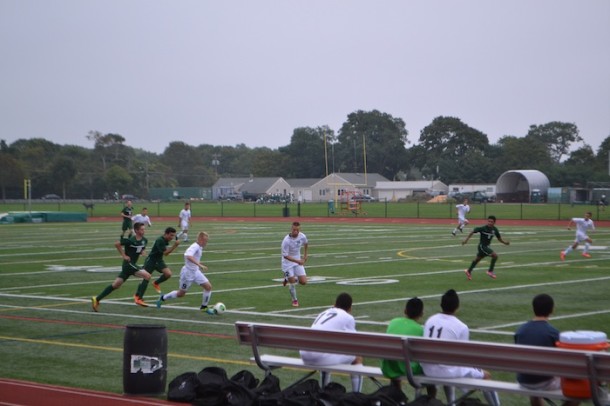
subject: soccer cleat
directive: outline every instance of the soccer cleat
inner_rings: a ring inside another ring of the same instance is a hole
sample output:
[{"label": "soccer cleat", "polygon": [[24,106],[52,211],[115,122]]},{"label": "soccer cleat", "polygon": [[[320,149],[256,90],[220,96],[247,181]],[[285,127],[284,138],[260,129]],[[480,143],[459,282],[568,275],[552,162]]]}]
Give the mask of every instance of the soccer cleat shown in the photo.
[{"label": "soccer cleat", "polygon": [[455,231],[451,231],[453,232],[451,233],[454,238],[456,235]]},{"label": "soccer cleat", "polygon": [[134,301],[136,305],[144,307],[148,307],[148,304],[144,302],[145,301],[136,295],[134,295]]},{"label": "soccer cleat", "polygon": [[158,294],[161,294],[161,289],[159,285],[155,280],[153,283],[153,287]]},{"label": "soccer cleat", "polygon": [[583,251],[582,256],[587,258],[591,258],[591,255],[589,253],[585,252],[584,253]]},{"label": "soccer cleat", "polygon": [[299,303],[298,300],[293,300],[292,302],[292,306],[295,307],[299,307]]},{"label": "soccer cleat", "polygon": [[470,281],[472,278],[471,272],[468,271],[468,269],[465,269],[464,272],[466,275],[468,280]]},{"label": "soccer cleat", "polygon": [[463,229],[461,228],[458,230],[462,233],[463,233]]},{"label": "soccer cleat", "polygon": [[560,257],[561,261],[565,261],[565,255],[566,255],[564,251],[561,251],[560,253]]},{"label": "soccer cleat", "polygon": [[157,308],[161,308],[163,300],[162,298],[163,296],[162,294],[156,302],[156,306]]},{"label": "soccer cleat", "polygon": [[487,271],[486,274],[493,279],[496,279],[496,274],[491,271]]},{"label": "soccer cleat", "polygon": [[200,308],[201,311],[204,312],[209,315],[214,315],[216,314],[214,310],[215,309],[210,308],[207,306],[202,305]]},{"label": "soccer cleat", "polygon": [[283,283],[282,283],[284,287],[287,285],[288,281],[286,278],[284,278]]},{"label": "soccer cleat", "polygon": [[99,301],[95,298],[97,297],[92,297],[91,299],[92,303],[92,307],[93,311],[98,312],[99,305]]}]

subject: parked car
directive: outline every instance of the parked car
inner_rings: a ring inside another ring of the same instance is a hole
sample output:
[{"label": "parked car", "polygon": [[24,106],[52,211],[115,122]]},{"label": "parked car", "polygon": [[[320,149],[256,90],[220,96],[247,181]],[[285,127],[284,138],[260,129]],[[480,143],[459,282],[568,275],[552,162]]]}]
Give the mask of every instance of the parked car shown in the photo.
[{"label": "parked car", "polygon": [[483,191],[476,191],[472,192],[467,192],[457,193],[453,195],[453,198],[460,202],[467,198],[468,198],[471,203],[488,203],[495,202],[495,195],[490,195]]},{"label": "parked car", "polygon": [[373,202],[377,201],[377,199],[367,194],[363,195],[355,195],[353,198],[354,201],[367,202]]},{"label": "parked car", "polygon": [[55,194],[47,194],[41,197],[43,198],[41,199],[46,200],[61,200],[61,197],[59,195]]},{"label": "parked car", "polygon": [[129,200],[134,201],[138,200],[138,197],[135,196],[131,194],[123,194],[122,196],[122,200],[125,201]]}]

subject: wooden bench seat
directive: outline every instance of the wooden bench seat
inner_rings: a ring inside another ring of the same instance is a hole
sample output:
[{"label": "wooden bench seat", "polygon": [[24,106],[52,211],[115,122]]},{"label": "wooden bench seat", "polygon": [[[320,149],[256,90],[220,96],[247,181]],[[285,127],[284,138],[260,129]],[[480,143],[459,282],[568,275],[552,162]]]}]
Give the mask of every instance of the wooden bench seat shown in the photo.
[{"label": "wooden bench seat", "polygon": [[591,401],[596,405],[610,405],[607,393],[599,389],[602,382],[610,382],[610,353],[596,352],[473,341],[456,341],[391,335],[379,333],[349,332],[314,330],[310,328],[246,322],[235,322],[237,338],[240,344],[251,346],[253,354],[252,361],[268,373],[275,368],[288,367],[310,371],[309,376],[317,371],[357,374],[374,378],[383,378],[380,368],[371,366],[347,365],[314,366],[304,364],[300,358],[261,354],[260,347],[294,350],[305,350],[345,354],[357,354],[366,358],[399,360],[407,364],[407,381],[416,389],[429,384],[456,387],[468,390],[495,391],[526,396],[536,396],[551,399],[568,400],[561,390],[545,391],[525,389],[515,382],[466,378],[438,378],[411,374],[410,361],[468,366],[496,371],[517,372],[588,380],[592,393]]}]

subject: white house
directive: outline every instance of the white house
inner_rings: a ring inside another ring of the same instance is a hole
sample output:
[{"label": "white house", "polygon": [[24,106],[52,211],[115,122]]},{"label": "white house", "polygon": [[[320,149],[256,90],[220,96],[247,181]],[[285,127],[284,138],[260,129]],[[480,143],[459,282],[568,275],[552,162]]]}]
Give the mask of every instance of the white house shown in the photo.
[{"label": "white house", "polygon": [[416,194],[427,194],[435,196],[441,194],[447,194],[449,188],[444,183],[438,180],[431,181],[387,181],[377,182],[375,189],[377,196],[379,200],[396,201],[407,198]]}]

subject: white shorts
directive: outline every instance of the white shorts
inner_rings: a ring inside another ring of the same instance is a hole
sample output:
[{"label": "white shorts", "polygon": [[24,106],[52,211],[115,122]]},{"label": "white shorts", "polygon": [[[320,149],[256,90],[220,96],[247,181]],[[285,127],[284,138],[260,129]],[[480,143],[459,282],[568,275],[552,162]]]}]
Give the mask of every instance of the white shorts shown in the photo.
[{"label": "white shorts", "polygon": [[194,271],[190,270],[183,267],[180,274],[179,288],[182,290],[187,291],[193,283],[201,285],[209,281],[207,278],[200,270]]},{"label": "white shorts", "polygon": [[574,242],[577,243],[581,243],[586,241],[589,237],[587,234],[578,232],[577,231],[576,236]]},{"label": "white shorts", "polygon": [[352,364],[357,357],[353,355],[349,355],[326,353],[322,353],[310,351],[300,351],[301,358],[305,364],[322,366],[327,365]]},{"label": "white shorts", "polygon": [[465,218],[467,217],[459,216],[458,217],[458,222],[462,224],[462,223],[467,224],[469,221]]},{"label": "white shorts", "polygon": [[306,276],[306,274],[304,266],[295,264],[294,266],[291,266],[287,268],[283,268],[283,273],[285,278],[293,277]]},{"label": "white shorts", "polygon": [[186,222],[182,221],[180,225],[181,230],[184,231],[188,231],[189,226],[188,222]]}]

